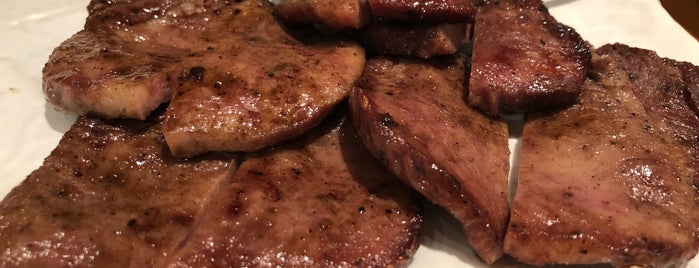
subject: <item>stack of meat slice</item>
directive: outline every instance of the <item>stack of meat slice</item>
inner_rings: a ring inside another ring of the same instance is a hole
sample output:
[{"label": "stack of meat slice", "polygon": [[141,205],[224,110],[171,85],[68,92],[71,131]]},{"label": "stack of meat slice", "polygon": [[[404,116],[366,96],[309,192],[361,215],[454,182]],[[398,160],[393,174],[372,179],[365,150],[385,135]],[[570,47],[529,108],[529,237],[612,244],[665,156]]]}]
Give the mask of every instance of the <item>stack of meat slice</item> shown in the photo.
[{"label": "stack of meat slice", "polygon": [[275,7],[275,11],[284,22],[296,24],[317,24],[337,30],[360,30],[361,41],[365,48],[376,53],[424,58],[453,54],[457,52],[461,45],[470,40],[471,24],[474,19],[478,1],[472,0],[407,1],[365,0],[342,0],[338,1],[316,0],[305,1],[293,0],[283,0]]},{"label": "stack of meat slice", "polygon": [[256,151],[300,135],[314,126],[346,97],[353,83],[360,74],[364,65],[364,50],[356,44],[330,38],[320,39],[314,32],[294,33],[278,23],[271,12],[271,3],[261,0],[235,1],[205,1],[180,0],[170,1],[91,1],[84,30],[67,40],[55,50],[44,70],[44,88],[48,100],[64,110],[80,114],[90,113],[109,118],[124,117],[143,119],[161,103],[171,100],[163,128],[169,148],[177,157],[190,157],[209,151]]},{"label": "stack of meat slice", "polygon": [[[405,1],[401,0],[283,1],[275,8],[266,0],[93,1],[85,28],[56,48],[44,70],[44,88],[48,101],[69,112],[83,114],[44,163],[0,203],[0,266],[304,266],[404,266],[416,249],[421,219],[409,186],[448,211],[461,222],[469,243],[485,263],[493,263],[506,253],[523,262],[534,264],[610,263],[618,267],[676,265],[694,256],[699,248],[699,67],[660,58],[649,51],[611,44],[598,49],[590,72],[590,49],[574,30],[555,21],[540,0],[461,0]],[[512,204],[508,204],[508,127],[496,114],[530,112],[524,135],[518,187]],[[306,28],[288,27],[277,21],[274,13],[288,23],[320,23],[337,30],[359,30],[359,37],[374,52],[430,59],[401,58],[379,54],[365,62],[364,50],[355,43]],[[455,52],[469,35],[466,30],[475,21],[472,65]],[[91,116],[136,118],[108,121]],[[349,107],[336,108],[349,95]],[[248,152],[240,155],[210,151]]]},{"label": "stack of meat slice", "polygon": [[303,138],[283,147],[247,157],[236,171],[235,157],[229,154],[213,155],[187,160],[173,158],[165,145],[160,130],[160,117],[147,121],[107,121],[82,116],[39,169],[13,190],[0,205],[0,267],[87,266],[92,267],[249,266],[319,266],[332,267],[405,265],[417,247],[417,235],[421,222],[412,191],[397,181],[365,152],[349,123],[336,116]]}]

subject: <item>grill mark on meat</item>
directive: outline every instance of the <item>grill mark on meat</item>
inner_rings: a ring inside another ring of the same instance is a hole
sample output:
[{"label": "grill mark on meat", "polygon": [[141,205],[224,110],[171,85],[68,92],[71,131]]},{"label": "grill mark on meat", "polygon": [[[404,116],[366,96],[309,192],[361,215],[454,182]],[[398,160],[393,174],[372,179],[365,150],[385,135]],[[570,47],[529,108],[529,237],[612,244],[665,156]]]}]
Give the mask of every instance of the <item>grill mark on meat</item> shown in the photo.
[{"label": "grill mark on meat", "polygon": [[571,28],[557,22],[539,0],[503,0],[493,1],[479,8],[474,28],[473,55],[468,92],[468,104],[492,115],[506,114],[522,112],[534,112],[568,106],[576,102],[589,66],[590,52],[582,38]]},{"label": "grill mark on meat", "polygon": [[363,142],[372,154],[405,182],[433,202],[444,207],[460,221],[470,243],[479,256],[487,263],[492,263],[502,255],[502,241],[508,215],[507,192],[507,171],[508,167],[507,132],[505,123],[490,119],[470,108],[463,102],[464,64],[459,58],[447,57],[441,59],[428,61],[380,58],[370,60],[350,99],[355,125]]},{"label": "grill mark on meat", "polygon": [[580,103],[554,114],[534,118],[526,124],[520,165],[519,184],[505,241],[505,251],[521,261],[538,265],[557,263],[573,264],[610,263],[616,267],[643,266],[661,267],[678,265],[694,256],[699,249],[699,216],[696,212],[699,196],[694,184],[699,176],[696,139],[691,138],[699,132],[697,117],[685,99],[684,91],[698,86],[689,70],[697,70],[674,61],[660,58],[651,51],[615,44],[597,48],[589,78],[585,83]]}]

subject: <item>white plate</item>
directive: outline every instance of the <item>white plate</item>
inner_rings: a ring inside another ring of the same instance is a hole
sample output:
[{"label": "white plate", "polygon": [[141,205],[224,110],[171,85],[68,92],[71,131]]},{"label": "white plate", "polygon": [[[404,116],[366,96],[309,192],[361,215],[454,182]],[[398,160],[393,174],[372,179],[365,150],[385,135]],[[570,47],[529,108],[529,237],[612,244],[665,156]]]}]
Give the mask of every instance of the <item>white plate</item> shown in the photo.
[{"label": "white plate", "polygon": [[[41,91],[41,69],[52,49],[82,27],[86,14],[87,0],[1,0],[0,8],[4,12],[0,18],[0,124],[3,128],[0,132],[0,200],[31,172],[40,166],[43,160],[57,144],[61,136],[70,126],[75,118],[55,111],[45,101]],[[587,40],[597,46],[607,43],[619,42],[656,51],[662,56],[691,62],[699,66],[699,43],[675,23],[656,0],[628,0],[618,1],[596,0],[552,0],[545,1],[553,15],[560,21],[573,27]],[[485,267],[472,252],[464,240],[457,223],[438,209],[428,209],[427,214],[427,228],[421,245],[410,267]],[[687,267],[699,268],[699,258],[695,258]]]}]

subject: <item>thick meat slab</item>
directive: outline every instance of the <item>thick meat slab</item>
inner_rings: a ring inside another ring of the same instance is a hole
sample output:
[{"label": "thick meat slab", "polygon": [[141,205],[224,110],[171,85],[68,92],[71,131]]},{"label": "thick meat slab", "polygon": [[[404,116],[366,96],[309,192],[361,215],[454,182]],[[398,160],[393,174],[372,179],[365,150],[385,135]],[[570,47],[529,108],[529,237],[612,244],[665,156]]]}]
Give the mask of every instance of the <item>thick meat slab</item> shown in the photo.
[{"label": "thick meat slab", "polygon": [[336,30],[355,29],[359,29],[370,23],[371,16],[367,0],[282,0],[279,4],[275,6],[275,12],[284,22],[307,24],[321,24]]},{"label": "thick meat slab", "polygon": [[394,55],[400,55],[409,57],[430,58],[437,56],[455,54],[461,45],[462,45],[470,40],[471,24],[461,23],[459,24],[443,24],[430,26],[416,25],[390,24],[373,24],[361,31],[361,39],[364,47],[379,54]]},{"label": "thick meat slab", "polygon": [[510,223],[505,241],[505,251],[521,261],[536,264],[563,263],[610,263],[618,267],[664,267],[678,265],[694,256],[699,248],[699,129],[696,105],[689,97],[697,94],[699,67],[660,58],[653,52],[620,45],[607,45],[597,50],[598,55],[593,60],[592,79],[586,80],[580,103],[558,113],[533,119],[525,125],[519,177],[519,187],[515,196]]},{"label": "thick meat slab", "polygon": [[362,140],[372,154],[405,182],[435,203],[444,207],[462,223],[468,240],[479,256],[487,263],[492,263],[502,255],[502,244],[509,211],[507,202],[508,152],[507,128],[504,122],[493,120],[468,107],[463,99],[464,67],[461,59],[447,57],[439,60],[427,61],[417,61],[383,58],[371,59],[350,98],[354,122]]},{"label": "thick meat slab", "polygon": [[302,138],[284,146],[247,157],[229,184],[214,197],[209,212],[184,248],[176,256],[174,266],[187,267],[403,267],[417,248],[417,234],[421,225],[421,217],[418,213],[411,190],[399,182],[365,151],[349,122],[333,118]]},{"label": "thick meat slab", "polygon": [[402,21],[413,21],[431,24],[446,23],[473,23],[477,8],[477,6],[483,1],[479,0],[368,0],[372,15],[382,19]]},{"label": "thick meat slab", "polygon": [[110,122],[88,117],[81,117],[62,139],[56,149],[45,160],[44,164],[11,192],[0,204],[0,267],[147,267],[163,265],[163,257],[175,252],[194,226],[213,191],[229,177],[234,162],[227,156],[182,160],[172,157],[165,146],[157,122]]},{"label": "thick meat slab", "polygon": [[271,13],[271,4],[266,1],[246,1],[206,8],[195,16],[207,17],[216,14],[229,18],[217,24],[208,23],[210,30],[196,33],[197,43],[206,44],[206,48],[190,57],[185,71],[178,81],[173,98],[168,108],[163,130],[169,147],[175,156],[188,157],[209,151],[256,151],[285,140],[297,137],[320,122],[338,103],[346,98],[351,87],[361,73],[365,62],[363,49],[354,43],[344,43],[326,39],[315,41],[316,36],[310,33],[307,38],[291,34],[278,23]]},{"label": "thick meat slab", "polygon": [[468,104],[492,115],[543,110],[568,106],[576,102],[589,66],[590,52],[582,38],[571,28],[557,22],[549,13],[540,0],[501,0],[491,2],[479,8],[474,28],[473,52],[472,64],[468,92]]}]

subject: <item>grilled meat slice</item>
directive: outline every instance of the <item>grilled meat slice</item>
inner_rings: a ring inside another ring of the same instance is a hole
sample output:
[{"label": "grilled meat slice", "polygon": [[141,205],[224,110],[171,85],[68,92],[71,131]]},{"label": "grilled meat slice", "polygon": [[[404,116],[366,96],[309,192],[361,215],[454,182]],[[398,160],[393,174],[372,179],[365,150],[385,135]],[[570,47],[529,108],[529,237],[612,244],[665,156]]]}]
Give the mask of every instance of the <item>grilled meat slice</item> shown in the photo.
[{"label": "grilled meat slice", "polygon": [[368,0],[372,15],[382,19],[402,21],[414,21],[429,24],[452,23],[473,23],[477,8],[482,1],[478,0]]},{"label": "grilled meat slice", "polygon": [[172,83],[181,60],[194,51],[205,49],[206,44],[195,43],[191,33],[200,30],[202,22],[185,20],[185,10],[164,10],[162,1],[122,1],[91,1],[88,7],[89,14],[84,29],[65,41],[54,50],[43,70],[43,89],[47,100],[61,110],[78,115],[93,114],[106,118],[129,118],[144,119],[162,103],[169,101],[172,93]]},{"label": "grilled meat slice", "polygon": [[161,136],[159,123],[147,121],[106,121],[89,117],[80,117],[40,168],[9,193],[0,205],[0,267],[149,267],[163,265],[163,257],[174,253],[187,236],[211,195],[223,181],[229,178],[234,162],[231,157],[223,155],[189,160],[179,160],[170,155]]},{"label": "grilled meat slice", "polygon": [[170,149],[177,157],[189,157],[209,151],[252,151],[296,137],[318,123],[337,103],[346,98],[353,82],[360,74],[365,62],[363,49],[354,43],[318,37],[315,33],[297,33],[286,29],[275,20],[270,2],[261,0],[232,1],[200,1],[188,0],[166,1],[95,1],[90,3],[85,29],[56,48],[44,70],[44,87],[48,100],[66,111],[80,114],[91,113],[109,118],[124,117],[143,119],[162,102],[171,100],[163,128]]},{"label": "grilled meat slice", "polygon": [[660,58],[653,52],[620,45],[608,45],[596,50],[598,55],[593,58],[592,78],[586,81],[579,103],[559,113],[533,119],[525,125],[519,176],[519,187],[515,196],[510,223],[505,241],[505,251],[519,260],[537,265],[555,263],[610,263],[617,267],[666,267],[678,265],[694,256],[699,248],[699,157],[699,121],[695,104],[687,97],[697,92],[699,67]]},{"label": "grilled meat slice", "polygon": [[248,156],[229,184],[214,197],[208,213],[185,247],[176,256],[175,266],[190,267],[194,266],[243,267],[271,266],[276,267],[403,267],[417,248],[417,233],[421,225],[421,217],[417,211],[413,192],[399,181],[365,151],[349,122],[337,117],[333,117],[305,136],[280,147]]},{"label": "grilled meat slice", "polygon": [[368,50],[376,52],[380,54],[395,55],[400,55],[409,57],[430,58],[442,55],[450,55],[456,53],[460,46],[469,41],[470,37],[471,24],[462,23],[460,24],[442,24],[433,26],[386,24],[373,24],[361,31],[361,39],[364,46]]},{"label": "grilled meat slice", "polygon": [[492,115],[543,110],[562,107],[575,103],[578,97],[589,66],[590,52],[582,38],[571,28],[557,22],[549,13],[540,0],[501,0],[491,2],[479,8],[474,28],[473,54],[468,93],[468,104]]},{"label": "grilled meat slice", "polygon": [[60,110],[73,114],[83,115],[88,113],[107,118],[134,118],[143,120],[157,107],[171,98],[171,65],[175,60],[163,57],[146,56],[136,48],[120,47],[116,38],[85,31],[81,31],[61,44],[51,55],[43,70],[43,89],[46,100]]},{"label": "grilled meat slice", "polygon": [[311,34],[303,35],[292,35],[276,21],[271,12],[271,4],[264,0],[254,1],[250,0],[228,5],[213,2],[221,6],[205,8],[203,12],[194,16],[208,17],[214,15],[229,18],[208,22],[209,31],[198,31],[196,42],[206,44],[207,48],[189,57],[184,72],[180,77],[166,115],[163,130],[168,145],[175,156],[189,157],[209,151],[256,151],[277,143],[297,137],[320,122],[338,103],[346,98],[354,82],[360,75],[365,62],[363,49],[354,43],[337,42]]},{"label": "grilled meat slice", "polygon": [[463,99],[464,67],[462,60],[450,57],[426,61],[383,58],[371,59],[350,98],[354,123],[362,140],[370,152],[406,183],[421,193],[429,200],[445,208],[462,223],[468,240],[479,256],[487,263],[492,263],[502,255],[502,244],[509,211],[507,202],[508,152],[507,128],[504,122],[493,120],[467,106]]},{"label": "grilled meat slice", "polygon": [[291,23],[310,24],[320,24],[336,30],[355,29],[359,29],[369,24],[371,17],[367,0],[283,0],[274,7],[275,14],[280,17],[283,21]]}]

